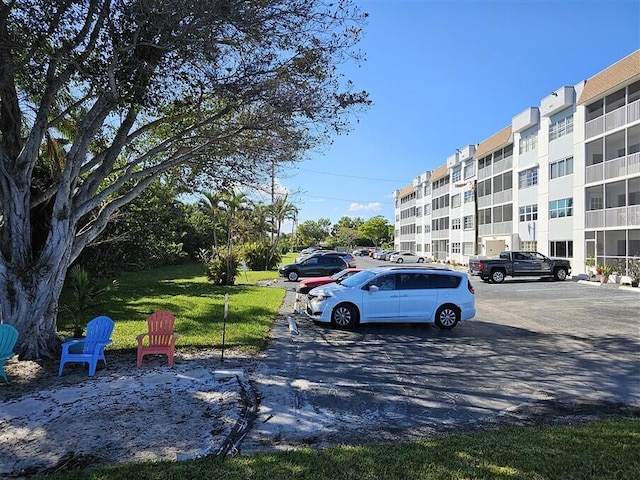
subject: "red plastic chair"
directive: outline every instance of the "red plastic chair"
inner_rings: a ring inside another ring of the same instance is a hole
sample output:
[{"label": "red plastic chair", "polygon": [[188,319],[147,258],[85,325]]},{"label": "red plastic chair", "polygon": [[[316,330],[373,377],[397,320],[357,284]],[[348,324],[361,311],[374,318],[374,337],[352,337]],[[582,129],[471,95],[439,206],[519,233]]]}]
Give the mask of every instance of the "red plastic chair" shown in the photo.
[{"label": "red plastic chair", "polygon": [[[169,365],[173,366],[174,362],[175,346],[176,341],[179,335],[173,331],[175,320],[174,315],[167,311],[156,311],[147,318],[148,332],[137,336],[138,349],[137,352],[137,367],[141,369],[142,361],[145,355],[154,354],[161,354],[167,356]],[[148,338],[145,344],[145,337]]]}]

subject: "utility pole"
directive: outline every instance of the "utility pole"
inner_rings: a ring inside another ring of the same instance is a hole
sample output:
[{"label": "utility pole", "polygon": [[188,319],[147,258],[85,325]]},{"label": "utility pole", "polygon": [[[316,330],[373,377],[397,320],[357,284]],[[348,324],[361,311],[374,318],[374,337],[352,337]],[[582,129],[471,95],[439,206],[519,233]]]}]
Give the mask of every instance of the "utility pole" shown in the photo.
[{"label": "utility pole", "polygon": [[474,179],[472,185],[474,205],[474,255],[476,256],[479,254],[478,249],[479,251],[478,240],[479,242],[478,210],[478,206],[477,183],[477,179]]}]

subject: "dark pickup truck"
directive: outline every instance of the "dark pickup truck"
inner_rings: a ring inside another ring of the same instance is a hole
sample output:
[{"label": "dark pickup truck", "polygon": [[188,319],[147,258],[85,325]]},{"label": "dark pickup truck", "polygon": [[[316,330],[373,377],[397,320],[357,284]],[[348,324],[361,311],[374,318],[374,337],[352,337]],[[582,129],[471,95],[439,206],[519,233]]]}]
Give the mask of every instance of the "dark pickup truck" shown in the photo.
[{"label": "dark pickup truck", "polygon": [[487,259],[470,259],[469,264],[469,273],[476,276],[480,276],[482,280],[498,283],[503,282],[506,276],[510,276],[514,277],[521,276],[551,277],[557,280],[564,281],[571,272],[570,261],[562,259],[555,259],[547,257],[538,252],[526,251],[505,251],[500,253],[499,258]]}]

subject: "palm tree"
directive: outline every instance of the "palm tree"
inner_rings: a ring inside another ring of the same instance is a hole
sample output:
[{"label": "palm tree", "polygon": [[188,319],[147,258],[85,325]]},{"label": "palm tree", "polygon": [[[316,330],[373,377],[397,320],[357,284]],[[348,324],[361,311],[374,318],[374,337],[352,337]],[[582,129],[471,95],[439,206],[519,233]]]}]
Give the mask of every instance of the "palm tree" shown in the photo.
[{"label": "palm tree", "polygon": [[210,216],[213,224],[213,247],[216,248],[218,247],[217,231],[218,227],[218,219],[221,213],[222,207],[221,208],[222,196],[217,192],[201,192],[203,197],[198,202],[198,208],[205,213]]},{"label": "palm tree", "polygon": [[227,248],[226,277],[228,282],[232,278],[231,273],[231,266],[234,236],[237,238],[242,239],[245,233],[242,231],[246,225],[247,213],[251,211],[251,204],[246,193],[231,190],[222,193],[221,200],[224,213],[224,218],[227,230]]},{"label": "palm tree", "polygon": [[270,265],[273,257],[278,247],[280,239],[282,224],[287,220],[291,220],[295,222],[298,214],[298,210],[296,206],[288,202],[287,201],[287,194],[282,197],[277,198],[270,207],[273,223],[273,229],[276,235],[275,241],[272,242],[267,265]]}]

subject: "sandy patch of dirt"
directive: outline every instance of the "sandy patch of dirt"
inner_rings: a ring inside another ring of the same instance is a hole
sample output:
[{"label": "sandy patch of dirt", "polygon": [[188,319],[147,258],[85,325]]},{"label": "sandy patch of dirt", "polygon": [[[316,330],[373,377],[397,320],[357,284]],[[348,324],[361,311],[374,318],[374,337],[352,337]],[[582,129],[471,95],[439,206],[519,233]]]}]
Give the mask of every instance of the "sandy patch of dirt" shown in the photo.
[{"label": "sandy patch of dirt", "polygon": [[224,445],[245,408],[247,381],[242,367],[252,360],[230,352],[225,352],[225,363],[220,362],[220,351],[200,351],[196,353],[178,352],[175,367],[169,367],[164,356],[147,357],[141,369],[135,367],[135,354],[107,353],[108,367],[100,367],[94,377],[89,377],[87,369],[80,364],[67,364],[62,377],[58,377],[58,361],[19,361],[12,359],[4,366],[11,384],[0,383],[0,477],[25,475],[89,465],[111,465],[138,462],[185,459],[214,453]]}]

